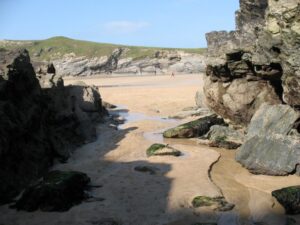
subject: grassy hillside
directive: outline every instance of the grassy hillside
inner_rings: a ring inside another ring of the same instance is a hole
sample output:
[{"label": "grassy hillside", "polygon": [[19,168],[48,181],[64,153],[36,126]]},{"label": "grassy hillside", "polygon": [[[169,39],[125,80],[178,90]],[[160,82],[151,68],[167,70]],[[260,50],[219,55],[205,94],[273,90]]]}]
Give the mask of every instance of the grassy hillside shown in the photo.
[{"label": "grassy hillside", "polygon": [[99,57],[111,54],[114,49],[121,47],[128,48],[129,50],[124,57],[140,58],[149,57],[153,57],[156,51],[161,50],[181,50],[190,53],[202,54],[205,52],[205,48],[193,49],[182,49],[160,48],[141,47],[135,46],[129,46],[110,44],[103,43],[99,43],[87,41],[76,40],[64,37],[54,37],[45,40],[29,41],[8,41],[0,42],[0,48],[12,49],[22,47],[26,47],[29,51],[31,56],[36,57],[42,60],[50,60],[54,59],[59,58],[65,54],[74,53],[78,56]]}]

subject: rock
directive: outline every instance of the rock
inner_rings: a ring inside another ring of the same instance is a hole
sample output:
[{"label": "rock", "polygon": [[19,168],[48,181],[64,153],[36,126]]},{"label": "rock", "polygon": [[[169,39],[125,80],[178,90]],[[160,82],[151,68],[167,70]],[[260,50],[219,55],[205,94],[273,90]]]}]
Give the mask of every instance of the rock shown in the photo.
[{"label": "rock", "polygon": [[300,69],[299,52],[298,54],[300,36],[299,32],[299,5],[297,0],[289,0],[288,3],[283,0],[266,0],[260,1],[240,0],[240,9],[237,13],[236,20],[237,30],[230,32],[212,32],[207,34],[208,46],[208,60],[205,79],[204,92],[207,98],[207,105],[219,115],[232,121],[238,124],[248,125],[252,117],[263,103],[275,105],[283,102],[289,105],[297,108],[300,104]]},{"label": "rock", "polygon": [[87,185],[90,181],[90,178],[85,174],[80,172],[72,171],[65,172],[61,171],[52,171],[43,177],[43,180],[39,182],[35,185],[28,187],[14,206],[18,210],[22,210],[31,212],[39,209],[42,211],[67,211],[73,206],[80,203],[87,197],[84,191]]},{"label": "rock", "polygon": [[148,157],[153,156],[164,156],[166,155],[177,156],[177,157],[181,155],[181,152],[178,150],[173,148],[168,145],[158,144],[153,144],[148,148],[146,152]]},{"label": "rock", "polygon": [[225,124],[224,120],[220,118],[219,119],[216,115],[212,115],[210,116],[204,117],[191,122],[189,122],[168,130],[163,133],[164,138],[188,138],[199,137],[207,133],[209,130],[211,126],[219,124],[220,125]]},{"label": "rock", "polygon": [[241,146],[244,140],[244,136],[242,132],[237,131],[232,128],[225,126],[215,125],[211,127],[209,131],[204,137],[205,138],[209,140],[210,140],[209,146],[230,149],[236,149]]},{"label": "rock", "polygon": [[276,134],[287,135],[291,131],[294,126],[296,122],[300,117],[300,113],[296,111],[288,105],[275,105],[263,104],[252,118],[251,122],[248,127],[247,132],[247,139],[256,135],[261,136],[269,136],[275,133]]},{"label": "rock", "polygon": [[207,105],[205,96],[203,92],[203,89],[201,89],[197,91],[195,97],[196,106],[199,108],[207,108]]},{"label": "rock", "polygon": [[300,160],[300,144],[299,139],[294,140],[290,137],[278,135],[272,136],[256,136],[252,137],[243,144],[238,150],[236,156],[236,160],[253,173],[255,174],[278,175],[286,175],[294,173],[299,169],[298,167]]},{"label": "rock", "polygon": [[102,106],[106,108],[107,109],[113,109],[117,108],[117,106],[107,102],[103,101],[102,102]]},{"label": "rock", "polygon": [[252,117],[261,104],[265,103],[274,104],[279,104],[281,103],[280,99],[277,95],[272,86],[269,82],[264,80],[254,81],[249,81],[245,78],[236,79],[231,82],[225,84],[221,81],[214,82],[210,80],[208,76],[205,80],[204,92],[206,96],[206,101],[209,108],[210,108],[219,115],[226,119],[228,119],[237,124],[247,125],[250,121]]},{"label": "rock", "polygon": [[176,119],[182,119],[195,116],[207,116],[213,114],[211,110],[207,108],[198,108],[196,109],[184,110],[177,113],[171,116],[169,116],[169,118]]},{"label": "rock", "polygon": [[65,161],[76,147],[86,142],[94,140],[96,136],[96,131],[95,126],[105,115],[105,111],[102,110],[99,93],[95,90],[91,88],[80,87],[80,91],[77,90],[77,101],[73,96],[71,90],[75,87],[64,87],[63,82],[60,76],[53,74],[39,74],[38,79],[31,63],[28,52],[24,49],[19,51],[10,51],[0,52],[0,59],[4,59],[5,63],[0,64],[0,68],[3,69],[4,73],[0,80],[0,181],[0,204],[6,203],[10,201],[23,189],[29,184],[43,175],[51,165],[55,158]]},{"label": "rock", "polygon": [[202,196],[198,196],[193,199],[192,204],[194,208],[205,207],[213,207],[214,210],[219,211],[228,211],[232,210],[235,206],[234,204],[231,204],[226,201],[224,197],[212,197]]},{"label": "rock", "polygon": [[273,191],[272,194],[277,200],[285,209],[287,214],[292,214],[292,215],[296,214],[300,214],[300,186],[292,186],[294,187],[289,187],[278,190]]},{"label": "rock", "polygon": [[245,142],[237,152],[236,159],[239,162],[253,173],[257,174],[280,175],[288,175],[297,171],[300,160],[300,142],[297,136],[288,135],[292,129],[296,121],[300,118],[300,114],[287,105],[273,105],[263,104],[253,117],[248,128],[248,132]]}]

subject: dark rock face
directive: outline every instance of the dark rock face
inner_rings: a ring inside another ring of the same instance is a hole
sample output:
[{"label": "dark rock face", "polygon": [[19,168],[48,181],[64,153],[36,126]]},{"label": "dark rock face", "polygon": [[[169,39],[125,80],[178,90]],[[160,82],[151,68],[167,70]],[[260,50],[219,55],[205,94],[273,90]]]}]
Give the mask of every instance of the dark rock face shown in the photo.
[{"label": "dark rock face", "polygon": [[215,115],[210,115],[212,116],[207,116],[194,121],[183,124],[174,128],[172,128],[164,132],[163,135],[166,138],[188,138],[199,137],[206,134],[209,130],[211,126],[216,125],[224,125],[225,123],[223,119],[219,118]]},{"label": "dark rock face", "polygon": [[85,190],[87,185],[90,181],[90,178],[86,174],[78,172],[72,171],[67,172],[57,171],[52,171],[43,177],[43,180],[34,185],[27,188],[20,199],[16,203],[13,207],[19,210],[23,210],[31,212],[39,209],[42,211],[67,211],[73,206],[80,203],[86,198]]},{"label": "dark rock face", "polygon": [[278,190],[273,191],[272,194],[277,200],[285,209],[287,214],[299,214],[300,212],[300,186],[292,186],[294,187],[289,187]]},{"label": "dark rock face", "polygon": [[240,0],[240,9],[236,15],[236,23],[237,31],[228,32],[212,32],[207,34],[208,48],[208,64],[206,72],[204,91],[207,98],[207,105],[211,108],[218,114],[236,123],[246,125],[250,122],[251,118],[258,109],[262,103],[279,104],[283,102],[297,108],[300,104],[300,56],[299,52],[300,44],[300,3],[296,0],[266,0],[260,1]]},{"label": "dark rock face", "polygon": [[32,181],[44,174],[52,163],[55,156],[65,160],[73,149],[86,141],[91,141],[95,136],[95,128],[91,122],[101,118],[103,114],[100,95],[94,91],[91,91],[89,96],[93,96],[89,103],[95,106],[87,109],[86,105],[88,101],[84,94],[81,98],[77,99],[73,95],[74,88],[81,89],[82,93],[86,93],[85,87],[78,87],[64,88],[62,79],[56,78],[48,74],[40,78],[41,84],[46,83],[50,85],[42,89],[31,64],[27,50],[22,50],[15,52],[0,52],[0,58],[2,62],[0,69],[4,72],[0,80],[0,189],[0,204],[10,201],[20,191]]}]

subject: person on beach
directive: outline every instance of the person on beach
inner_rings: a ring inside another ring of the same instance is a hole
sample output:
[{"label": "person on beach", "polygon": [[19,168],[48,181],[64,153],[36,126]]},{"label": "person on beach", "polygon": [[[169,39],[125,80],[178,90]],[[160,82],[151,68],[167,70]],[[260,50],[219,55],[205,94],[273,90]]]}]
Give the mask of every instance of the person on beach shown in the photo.
[{"label": "person on beach", "polygon": [[171,74],[171,77],[175,77],[175,73],[173,71]]}]

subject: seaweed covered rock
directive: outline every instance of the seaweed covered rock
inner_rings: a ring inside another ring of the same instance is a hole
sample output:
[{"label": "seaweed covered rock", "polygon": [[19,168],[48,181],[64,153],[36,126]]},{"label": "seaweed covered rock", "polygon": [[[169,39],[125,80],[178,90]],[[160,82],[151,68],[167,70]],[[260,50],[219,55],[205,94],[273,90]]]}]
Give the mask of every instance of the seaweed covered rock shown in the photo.
[{"label": "seaweed covered rock", "polygon": [[215,115],[210,115],[212,116],[207,116],[178,126],[174,128],[172,128],[164,132],[163,135],[166,138],[188,138],[199,137],[205,134],[209,131],[210,127],[214,125],[223,125],[225,124],[224,120]]},{"label": "seaweed covered rock", "polygon": [[80,172],[72,171],[65,172],[61,171],[52,171],[43,177],[43,180],[34,185],[27,188],[24,192],[21,197],[16,203],[13,207],[19,210],[23,210],[31,212],[39,209],[42,211],[67,211],[73,206],[80,203],[86,198],[85,189],[87,185],[90,181],[90,178],[85,174]]},{"label": "seaweed covered rock", "polygon": [[278,190],[273,191],[272,194],[277,200],[285,209],[287,214],[300,214],[300,186],[291,186],[293,187],[289,187]]},{"label": "seaweed covered rock", "polygon": [[233,209],[235,205],[227,202],[224,197],[212,197],[202,196],[198,196],[193,199],[192,204],[194,208],[205,207],[212,207],[214,210],[219,211],[229,211]]},{"label": "seaweed covered rock", "polygon": [[153,144],[148,148],[146,152],[148,157],[153,156],[163,156],[167,155],[176,156],[180,156],[181,154],[181,152],[179,150],[175,149],[172,147],[168,145],[160,144]]}]

